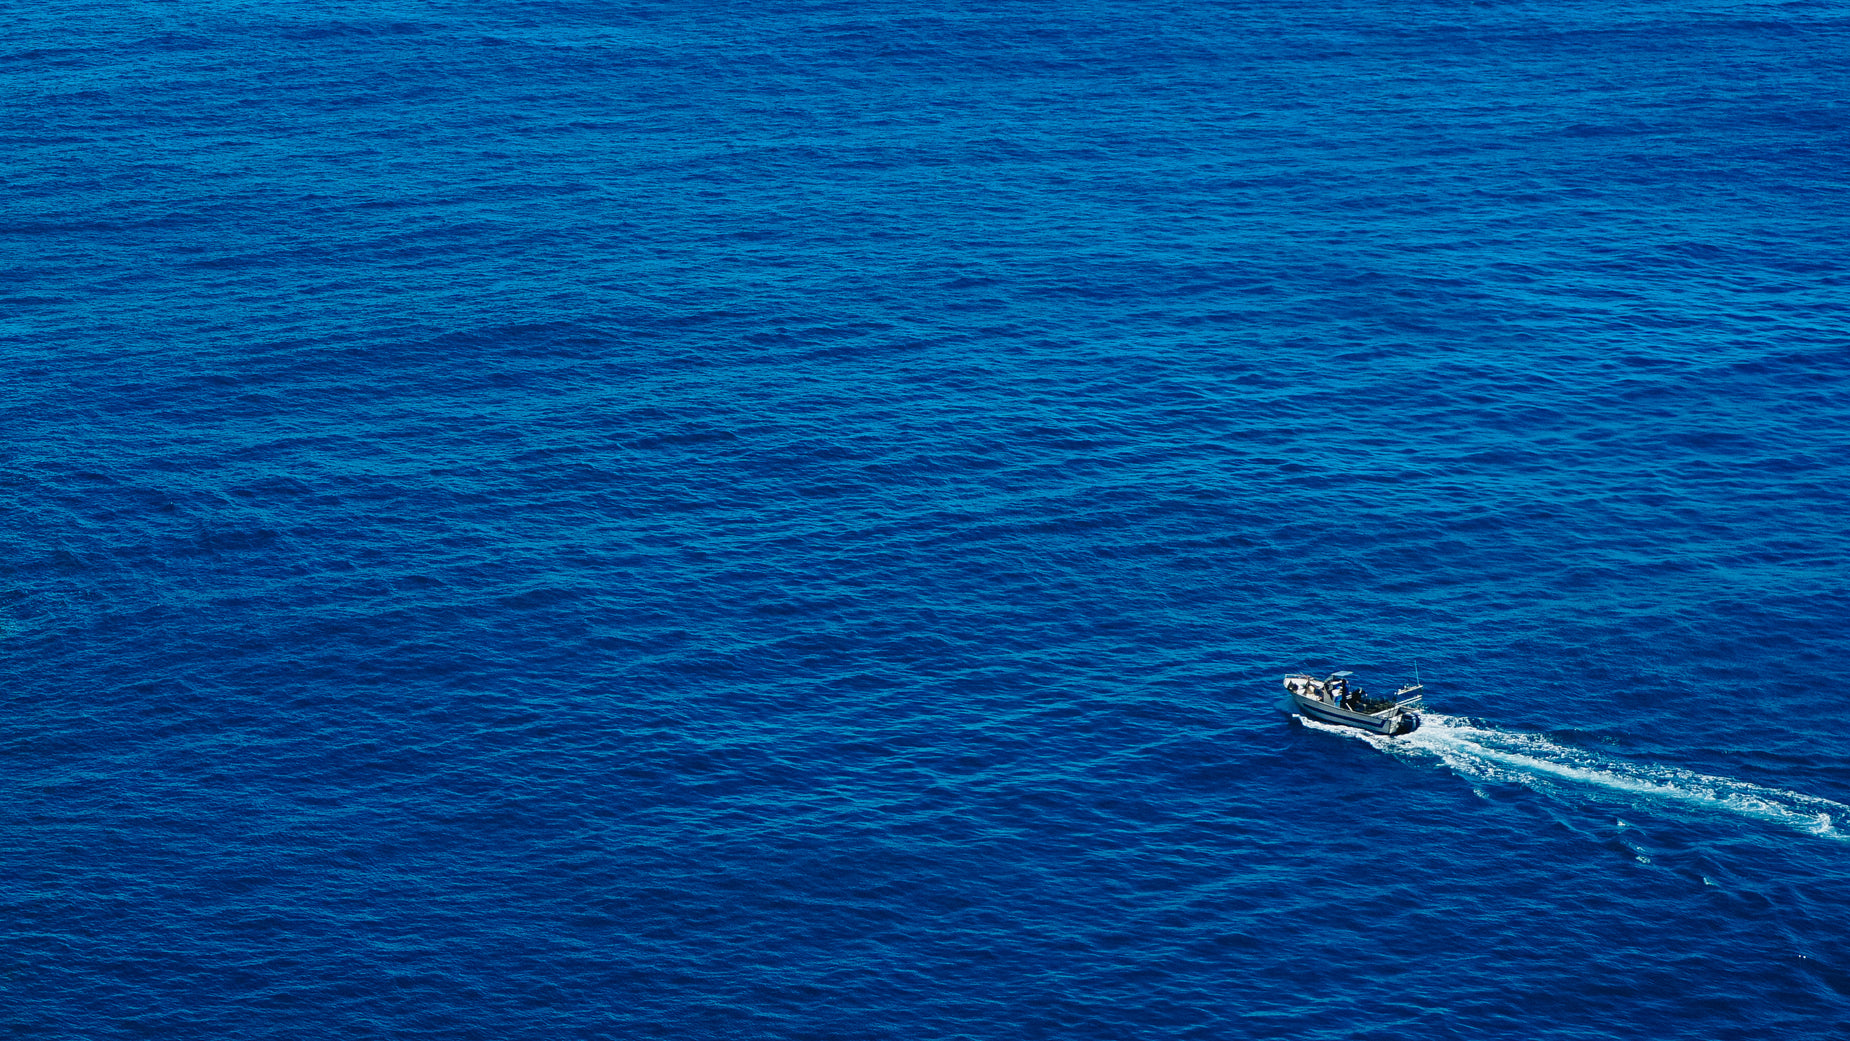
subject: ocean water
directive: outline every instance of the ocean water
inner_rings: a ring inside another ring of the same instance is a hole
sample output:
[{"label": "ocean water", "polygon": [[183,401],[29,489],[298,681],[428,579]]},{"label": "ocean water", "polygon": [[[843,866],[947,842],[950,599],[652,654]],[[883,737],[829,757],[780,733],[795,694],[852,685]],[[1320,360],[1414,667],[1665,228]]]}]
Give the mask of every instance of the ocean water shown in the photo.
[{"label": "ocean water", "polygon": [[[0,1026],[12,1038],[1595,1039],[1838,1039],[1850,1033],[1850,511],[1850,7],[1727,0],[860,2],[196,2],[152,6],[51,0],[0,19],[0,785]],[[1392,740],[1304,723],[1277,708],[1284,673],[1343,668],[1378,690],[1425,682],[1425,726]]]}]

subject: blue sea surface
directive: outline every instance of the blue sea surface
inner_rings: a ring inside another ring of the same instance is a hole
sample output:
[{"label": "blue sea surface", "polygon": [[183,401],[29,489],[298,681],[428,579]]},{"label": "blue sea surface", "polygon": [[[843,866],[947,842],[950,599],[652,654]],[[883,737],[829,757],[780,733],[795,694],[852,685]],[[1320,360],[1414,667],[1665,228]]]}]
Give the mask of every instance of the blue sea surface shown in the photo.
[{"label": "blue sea surface", "polygon": [[[160,6],[45,0],[0,22],[0,1030],[14,1038],[935,1039],[1828,1039],[1850,1025],[1850,51],[1850,7],[1837,0],[1238,0],[583,2],[201,0]],[[1424,726],[1394,739],[1307,723],[1279,709],[1283,674],[1346,668],[1378,693],[1423,681]]]}]

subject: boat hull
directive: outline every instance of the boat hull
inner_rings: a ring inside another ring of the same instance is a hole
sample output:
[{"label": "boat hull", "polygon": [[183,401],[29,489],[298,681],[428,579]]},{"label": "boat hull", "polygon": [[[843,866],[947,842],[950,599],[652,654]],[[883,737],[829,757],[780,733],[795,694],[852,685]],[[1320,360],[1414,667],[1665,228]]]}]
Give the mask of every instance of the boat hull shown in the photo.
[{"label": "boat hull", "polygon": [[1299,713],[1305,717],[1329,724],[1353,727],[1384,736],[1410,732],[1418,726],[1418,715],[1398,710],[1377,714],[1348,710],[1328,702],[1294,693],[1291,698]]}]

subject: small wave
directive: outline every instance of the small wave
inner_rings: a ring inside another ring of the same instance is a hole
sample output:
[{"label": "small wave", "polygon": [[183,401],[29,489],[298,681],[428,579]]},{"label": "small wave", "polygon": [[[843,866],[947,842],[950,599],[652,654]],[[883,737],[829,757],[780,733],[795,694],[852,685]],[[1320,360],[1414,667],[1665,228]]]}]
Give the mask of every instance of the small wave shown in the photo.
[{"label": "small wave", "polygon": [[1460,717],[1423,712],[1421,728],[1410,735],[1385,739],[1348,728],[1330,727],[1305,721],[1309,726],[1353,735],[1397,756],[1436,759],[1460,775],[1474,781],[1511,782],[1551,794],[1578,789],[1598,788],[1665,804],[1712,810],[1783,825],[1808,834],[1839,841],[1850,841],[1850,806],[1828,799],[1667,766],[1629,762],[1600,752],[1563,745],[1543,735],[1482,726]]}]

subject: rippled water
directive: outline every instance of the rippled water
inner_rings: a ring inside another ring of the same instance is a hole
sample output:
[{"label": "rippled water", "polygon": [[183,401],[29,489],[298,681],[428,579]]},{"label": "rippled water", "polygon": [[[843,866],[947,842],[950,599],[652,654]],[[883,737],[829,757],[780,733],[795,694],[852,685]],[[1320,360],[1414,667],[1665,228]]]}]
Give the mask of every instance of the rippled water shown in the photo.
[{"label": "rippled water", "polygon": [[[1850,767],[1836,671],[1850,632],[1845,171],[1850,19],[1838,3],[919,4],[218,3],[145,8],[54,1],[0,25],[8,202],[0,216],[0,675],[7,707],[0,823],[0,1024],[19,1037],[1832,1038],[1850,1021]],[[1277,709],[1284,673],[1342,668],[1381,690],[1423,679],[1426,725],[1394,740],[1303,723]]]}]

